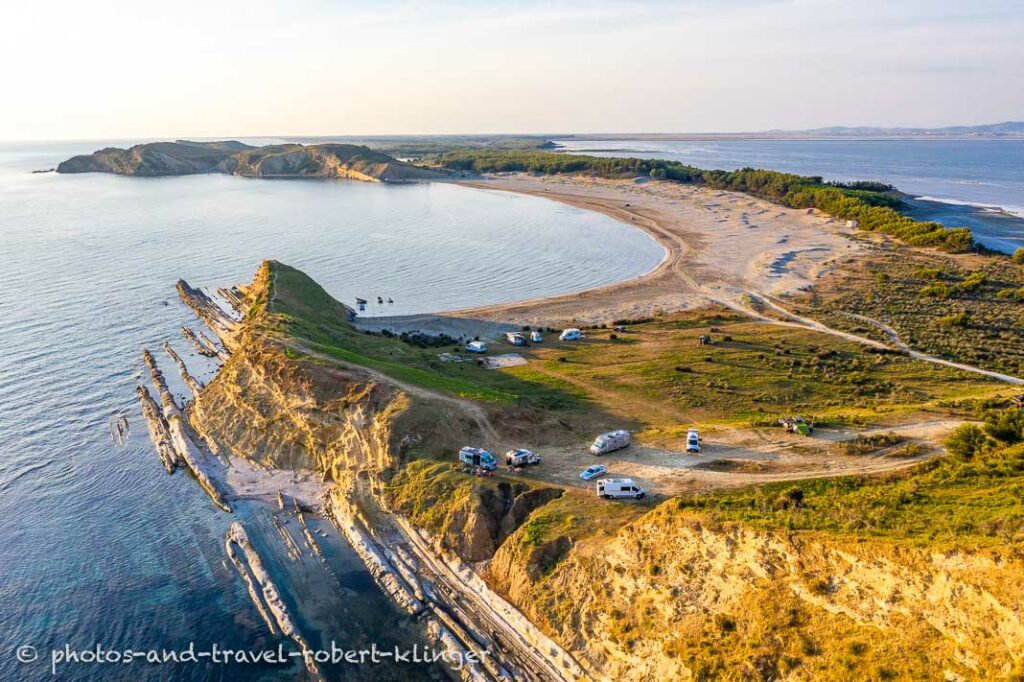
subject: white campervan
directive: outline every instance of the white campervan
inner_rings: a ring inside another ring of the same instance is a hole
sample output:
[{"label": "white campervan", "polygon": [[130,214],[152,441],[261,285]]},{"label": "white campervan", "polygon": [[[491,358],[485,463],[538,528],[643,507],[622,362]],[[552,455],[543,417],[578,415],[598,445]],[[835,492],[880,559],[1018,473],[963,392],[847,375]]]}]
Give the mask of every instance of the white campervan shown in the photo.
[{"label": "white campervan", "polygon": [[581,339],[583,335],[580,329],[576,328],[569,328],[562,331],[559,337],[560,340],[565,341],[573,341]]},{"label": "white campervan", "polygon": [[590,452],[595,455],[601,455],[628,447],[631,441],[630,432],[623,430],[617,430],[604,433],[598,436],[590,447]]},{"label": "white campervan", "polygon": [[692,428],[688,430],[686,445],[686,452],[692,454],[698,454],[701,452],[700,439],[698,429]]},{"label": "white campervan", "polygon": [[597,494],[602,497],[608,499],[618,499],[625,498],[640,499],[645,496],[645,490],[639,486],[631,479],[606,479],[598,481],[596,485]]}]

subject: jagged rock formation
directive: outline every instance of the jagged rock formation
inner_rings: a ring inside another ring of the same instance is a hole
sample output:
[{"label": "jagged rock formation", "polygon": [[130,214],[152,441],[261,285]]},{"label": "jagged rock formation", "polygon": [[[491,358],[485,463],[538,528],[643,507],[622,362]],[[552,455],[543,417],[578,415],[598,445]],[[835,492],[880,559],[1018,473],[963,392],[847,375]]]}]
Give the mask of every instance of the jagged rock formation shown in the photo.
[{"label": "jagged rock formation", "polygon": [[310,145],[290,144],[255,147],[234,141],[214,142],[175,141],[135,145],[129,149],[105,148],[91,154],[75,156],[58,165],[57,173],[105,172],[126,175],[151,176],[168,176],[207,173],[222,173],[252,177],[291,177],[346,178],[367,181],[397,182],[442,177],[439,172],[415,166],[361,146],[336,144]]}]

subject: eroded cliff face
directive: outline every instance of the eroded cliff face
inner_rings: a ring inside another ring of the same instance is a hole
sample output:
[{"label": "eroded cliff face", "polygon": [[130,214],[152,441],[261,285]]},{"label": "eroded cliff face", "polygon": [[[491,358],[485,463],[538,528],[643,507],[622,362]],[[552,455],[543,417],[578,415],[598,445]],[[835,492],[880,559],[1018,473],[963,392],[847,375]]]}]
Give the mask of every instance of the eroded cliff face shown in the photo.
[{"label": "eroded cliff face", "polygon": [[190,414],[192,423],[203,435],[239,455],[275,468],[312,468],[330,478],[337,467],[384,469],[394,467],[397,461],[391,443],[393,418],[405,408],[407,398],[358,371],[309,366],[289,358],[278,345],[247,342],[240,346],[198,398]]},{"label": "eroded cliff face", "polygon": [[551,549],[532,546],[515,534],[499,549],[488,569],[488,580],[561,643],[576,652],[595,675],[612,679],[1015,679],[1024,672],[1024,585],[1024,557],[1010,552],[938,553],[874,541],[763,532],[735,525],[718,527],[696,516],[679,514],[671,501],[617,532],[611,540],[577,543],[551,571],[543,572],[537,554]]}]

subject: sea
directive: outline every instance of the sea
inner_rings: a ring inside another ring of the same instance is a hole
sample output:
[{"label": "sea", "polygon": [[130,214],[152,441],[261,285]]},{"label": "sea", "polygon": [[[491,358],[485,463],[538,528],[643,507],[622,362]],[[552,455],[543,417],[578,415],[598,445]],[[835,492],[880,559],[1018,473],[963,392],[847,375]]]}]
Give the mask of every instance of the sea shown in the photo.
[{"label": "sea", "polygon": [[[201,380],[215,369],[181,338],[180,327],[196,321],[175,296],[179,276],[196,286],[219,287],[249,281],[263,259],[276,259],[303,269],[340,300],[372,299],[364,315],[420,313],[572,292],[634,277],[655,268],[665,253],[648,235],[604,216],[537,198],[446,184],[385,185],[346,181],[248,179],[219,175],[161,178],[35,173],[73,155],[119,142],[0,146],[0,680],[305,680],[302,664],[199,663],[127,664],[62,663],[51,676],[51,659],[101,647],[103,651],[260,651],[277,646],[226,559],[223,540],[232,517],[217,510],[187,474],[166,475],[151,444],[133,390],[142,381],[140,352],[169,340]],[[238,509],[308,640],[325,649],[425,645],[419,627],[391,607],[351,550],[335,532],[323,543],[332,571],[307,575],[289,558],[264,509],[240,504]],[[436,664],[328,665],[332,679],[373,680],[434,679]],[[125,416],[131,430],[122,446],[112,439],[110,424]],[[174,393],[188,393],[167,361],[164,369]]]},{"label": "sea", "polygon": [[1024,139],[788,139],[675,141],[659,140],[622,140],[570,138],[556,141],[564,150],[601,156],[655,158],[677,161],[701,168],[731,170],[748,167],[817,176],[836,181],[869,180],[887,182],[910,197],[908,214],[918,219],[933,220],[951,227],[970,227],[977,242],[993,250],[1011,252],[1024,246]]},{"label": "sea", "polygon": [[[177,300],[173,284],[180,276],[196,286],[219,287],[249,281],[262,259],[276,259],[303,269],[340,300],[371,299],[365,316],[423,313],[572,292],[631,278],[656,267],[665,252],[644,233],[609,218],[539,198],[444,184],[382,185],[345,181],[249,179],[219,175],[155,178],[40,173],[70,156],[124,141],[0,144],[0,680],[301,680],[303,666],[230,662],[98,664],[50,661],[86,651],[260,650],[277,646],[226,559],[223,538],[233,517],[218,511],[187,475],[164,473],[140,417],[134,389],[143,380],[140,351],[168,339],[200,379],[209,379],[216,367],[193,353],[178,331],[195,319]],[[983,214],[973,203],[1015,211],[1024,205],[1022,142],[752,142],[650,143],[565,141],[608,154],[663,156],[706,167],[758,166],[843,179],[882,179],[938,205]],[[310,576],[290,561],[263,508],[241,504],[239,510],[307,639],[325,648],[423,646],[419,627],[390,606],[348,546],[334,533],[323,543],[331,571]],[[367,680],[437,679],[437,666],[392,663],[327,668],[332,679]],[[977,233],[1008,247],[1024,241],[1024,233],[1010,220],[985,224]],[[130,427],[124,443],[114,442],[109,424],[123,417]],[[187,394],[174,372],[166,371],[174,393]]]}]

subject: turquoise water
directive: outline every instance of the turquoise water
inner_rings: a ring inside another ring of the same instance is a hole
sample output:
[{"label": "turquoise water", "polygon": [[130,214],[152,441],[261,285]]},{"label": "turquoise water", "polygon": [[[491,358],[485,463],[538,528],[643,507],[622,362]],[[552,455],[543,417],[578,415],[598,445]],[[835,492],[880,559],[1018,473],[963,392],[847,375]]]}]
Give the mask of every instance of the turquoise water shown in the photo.
[{"label": "turquoise water", "polygon": [[[32,645],[48,660],[50,647],[179,648],[194,640],[197,647],[261,648],[274,645],[235,574],[224,563],[223,537],[232,517],[218,512],[188,476],[164,474],[139,415],[134,389],[140,380],[140,348],[169,340],[203,379],[210,372],[176,331],[193,317],[177,301],[173,285],[179,276],[196,285],[220,286],[248,280],[263,258],[275,258],[305,269],[339,298],[391,296],[397,303],[369,313],[424,312],[573,291],[632,277],[655,267],[664,252],[645,234],[604,217],[540,199],[445,185],[386,186],[347,182],[249,180],[219,175],[155,179],[29,173],[101,144],[26,145],[0,148],[0,584],[0,680],[68,679],[193,680],[299,679],[301,670],[246,666],[66,667],[53,679],[46,663],[19,664],[12,655],[17,646]],[[336,582],[293,574],[261,510],[242,507],[309,640],[345,644],[417,642],[417,630],[388,605],[349,548],[339,541],[327,546]],[[430,675],[427,669],[405,665],[345,671],[346,679],[417,679]],[[112,444],[107,419],[124,414],[130,419],[131,433],[123,449]],[[185,392],[173,372],[167,371],[174,392]]]},{"label": "turquoise water", "polygon": [[[902,191],[923,199],[914,203],[914,217],[935,220],[947,225],[970,227],[978,241],[992,248],[1008,251],[1024,246],[1024,140],[747,140],[669,141],[595,140],[572,139],[559,141],[567,151],[579,151],[602,156],[633,156],[668,159],[707,169],[763,168],[808,175],[821,175],[827,180],[877,180],[892,184]],[[997,214],[992,208],[1002,209],[1012,216]]]}]

